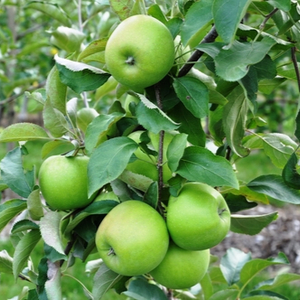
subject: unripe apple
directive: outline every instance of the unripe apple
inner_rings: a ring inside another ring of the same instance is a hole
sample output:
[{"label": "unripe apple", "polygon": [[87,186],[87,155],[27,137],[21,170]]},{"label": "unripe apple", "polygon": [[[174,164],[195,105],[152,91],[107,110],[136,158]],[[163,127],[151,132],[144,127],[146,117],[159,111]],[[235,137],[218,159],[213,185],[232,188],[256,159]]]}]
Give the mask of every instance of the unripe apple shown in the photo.
[{"label": "unripe apple", "polygon": [[47,203],[52,209],[59,210],[69,210],[83,207],[89,204],[93,199],[88,197],[88,180],[87,169],[89,158],[86,156],[64,157],[66,156],[55,155],[48,158],[42,163],[39,173],[39,183],[41,192]]},{"label": "unripe apple", "polygon": [[92,122],[93,119],[99,115],[99,113],[93,108],[84,107],[77,111],[77,123],[79,128],[85,133],[88,125]]},{"label": "unripe apple", "polygon": [[174,62],[175,54],[173,38],[168,28],[161,22],[153,17],[146,15],[134,15],[122,21],[112,33],[108,40],[105,51],[105,60],[108,70],[117,81],[135,91],[142,92],[144,88],[151,86],[158,82],[165,77],[170,70]]},{"label": "unripe apple", "polygon": [[175,243],[171,242],[168,250],[162,262],[152,271],[150,273],[154,278],[156,282],[168,288],[173,289],[184,289],[189,288],[199,283],[205,274],[208,268],[210,259],[210,253],[209,249],[200,251],[185,250],[179,247]]},{"label": "unripe apple", "polygon": [[168,249],[169,241],[169,237],[165,221],[159,213],[151,206],[139,200],[128,200],[114,207],[105,217],[102,221],[97,231],[95,241],[100,256],[108,267],[115,272],[127,276],[136,276],[148,273],[158,266],[163,259]]},{"label": "unripe apple", "polygon": [[170,196],[167,210],[167,224],[170,235],[173,241],[180,247],[187,250],[202,250],[214,247],[222,241],[226,236],[230,228],[230,223],[231,217],[229,209],[225,200],[221,194],[212,187],[203,183],[191,182],[185,184],[177,197],[173,196]]}]

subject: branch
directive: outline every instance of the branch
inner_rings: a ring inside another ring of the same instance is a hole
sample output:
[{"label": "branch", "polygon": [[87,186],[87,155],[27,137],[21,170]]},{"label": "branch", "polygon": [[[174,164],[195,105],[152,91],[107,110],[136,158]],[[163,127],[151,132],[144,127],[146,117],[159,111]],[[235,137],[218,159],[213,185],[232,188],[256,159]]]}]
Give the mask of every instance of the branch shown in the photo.
[{"label": "branch", "polygon": [[292,47],[291,50],[291,56],[294,67],[296,73],[298,88],[299,92],[300,90],[300,74],[297,60],[296,53],[296,47]]},{"label": "branch", "polygon": [[[178,74],[178,77],[182,77],[186,75],[192,68],[195,64],[201,57],[204,53],[203,51],[199,50],[195,50],[195,51],[188,60],[186,64],[181,68]],[[205,43],[209,43],[214,42],[218,35],[217,31],[216,30],[214,25],[211,30],[208,33],[203,39],[201,42],[201,44]]]}]

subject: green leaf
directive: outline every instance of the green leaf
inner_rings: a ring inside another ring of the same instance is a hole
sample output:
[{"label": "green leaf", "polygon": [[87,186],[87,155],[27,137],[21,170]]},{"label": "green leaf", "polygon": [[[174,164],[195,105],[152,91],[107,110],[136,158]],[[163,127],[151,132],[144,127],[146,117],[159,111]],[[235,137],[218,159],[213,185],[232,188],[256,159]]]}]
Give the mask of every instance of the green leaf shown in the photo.
[{"label": "green leaf", "polygon": [[179,163],[179,166],[176,172],[183,177],[191,181],[202,182],[206,183],[212,186],[230,186],[236,188],[238,188],[239,185],[235,174],[230,163],[223,157],[214,155],[212,152],[204,148],[196,146],[191,146],[185,149],[184,154]]},{"label": "green leaf", "polygon": [[22,197],[27,198],[33,190],[35,184],[34,171],[24,171],[22,164],[22,153],[20,148],[16,146],[16,148],[7,153],[0,163],[1,175],[3,181],[7,184],[9,188]]},{"label": "green leaf", "polygon": [[29,230],[33,230],[37,229],[38,231],[39,227],[36,223],[35,223],[32,221],[27,219],[23,219],[15,223],[12,228],[11,233],[14,234],[25,231]]},{"label": "green leaf", "polygon": [[[192,4],[187,13],[181,27],[181,35],[182,41],[185,46],[189,44],[192,48],[198,44],[201,40],[204,33],[207,29],[207,25],[211,23],[212,19],[213,19],[212,10],[213,1],[209,0],[201,0],[203,1],[196,2]],[[201,16],[201,18],[198,17]]]},{"label": "green leaf", "polygon": [[83,210],[82,210],[74,217],[65,230],[65,234],[69,234],[77,225],[87,217],[91,215],[97,215],[106,214],[111,210],[117,205],[120,204],[116,201],[112,200],[100,200],[102,201],[97,201],[93,202]]},{"label": "green leaf", "polygon": [[71,151],[75,149],[75,147],[73,143],[71,141],[67,140],[53,140],[49,142],[48,142],[43,146],[41,154],[42,155],[42,159],[44,159],[47,157],[52,155],[66,153]]},{"label": "green leaf", "polygon": [[0,231],[2,231],[5,226],[16,216],[20,213],[27,208],[27,201],[18,199],[12,199],[7,201],[0,205]]},{"label": "green leaf", "polygon": [[41,203],[40,190],[38,189],[35,190],[34,189],[28,197],[27,204],[27,206],[30,217],[34,220],[40,220],[40,218],[44,216],[42,201]]},{"label": "green leaf", "polygon": [[263,175],[256,178],[247,184],[250,189],[255,191],[259,193],[265,194],[270,197],[283,202],[296,204],[300,204],[300,191],[295,189],[290,188],[284,181],[281,176],[277,175]]},{"label": "green leaf", "polygon": [[0,142],[16,142],[34,140],[42,140],[49,139],[49,137],[47,133],[43,128],[38,125],[30,123],[15,123],[5,128],[1,131],[0,138]]},{"label": "green leaf", "polygon": [[269,225],[272,221],[276,220],[278,216],[278,212],[273,212],[268,214],[262,215],[231,215],[231,225],[230,230],[236,233],[251,235],[255,235],[259,233],[263,228]]},{"label": "green leaf", "polygon": [[51,18],[56,20],[62,24],[66,26],[71,26],[71,22],[70,20],[66,14],[57,4],[51,3],[44,1],[31,1],[24,7],[27,9],[34,9],[39,11],[51,17]]},{"label": "green leaf", "polygon": [[228,96],[227,98],[229,102],[224,106],[223,115],[223,129],[226,135],[227,141],[231,148],[234,153],[241,157],[249,155],[249,150],[245,148],[240,144],[244,136],[245,125],[246,123],[246,118],[248,109],[247,100],[244,94],[244,92],[241,86],[237,86]]},{"label": "green leaf", "polygon": [[263,60],[271,48],[276,42],[273,38],[265,37],[260,41],[249,43],[242,43],[238,41],[234,41],[229,48],[222,48],[219,53],[215,58],[216,71],[217,75],[227,81],[237,81],[244,77],[248,72],[250,65],[254,65]]},{"label": "green leaf", "polygon": [[209,300],[236,300],[239,293],[239,290],[233,288],[229,288],[217,292],[210,297]]},{"label": "green leaf", "polygon": [[268,3],[275,7],[276,8],[277,8],[286,12],[290,11],[291,7],[291,1],[289,0],[268,0]]},{"label": "green leaf", "polygon": [[123,294],[133,299],[138,300],[167,300],[167,298],[163,291],[156,285],[149,283],[145,280],[140,278],[138,278],[131,281],[126,292],[123,292]]},{"label": "green leaf", "polygon": [[95,90],[106,82],[111,75],[98,68],[92,66],[84,63],[61,58],[56,55],[55,58],[57,68],[59,71],[61,81],[68,86],[77,93],[80,93],[84,91],[90,91]]},{"label": "green leaf", "polygon": [[104,63],[104,52],[107,41],[107,38],[103,38],[92,41],[88,46],[87,44],[86,48],[79,54],[78,58],[78,61],[81,61],[87,63],[92,61],[96,61]]},{"label": "green leaf", "polygon": [[45,289],[47,296],[48,300],[62,300],[61,281],[61,271],[59,262],[54,263],[49,261],[48,262],[48,268],[47,275],[48,279],[45,283]]},{"label": "green leaf", "polygon": [[249,261],[251,260],[251,254],[249,253],[245,253],[242,251],[238,249],[234,248],[231,248],[227,250],[225,255],[221,258],[220,265],[221,270],[228,284],[228,285],[232,285],[240,280],[240,272],[245,264]]},{"label": "green leaf", "polygon": [[152,183],[147,190],[142,200],[151,206],[156,209],[158,204],[158,182],[156,181]]},{"label": "green leaf", "polygon": [[85,136],[85,146],[86,150],[88,153],[92,153],[93,149],[103,142],[103,141],[107,140],[107,136],[108,138],[110,134],[111,129],[112,130],[115,123],[123,117],[123,113],[114,112],[116,113],[106,114],[101,114],[98,116],[88,125]]},{"label": "green leaf", "polygon": [[50,99],[51,98],[47,98],[47,99],[44,106],[43,115],[44,124],[45,128],[49,131],[52,136],[56,138],[62,137],[69,129],[69,125],[66,119],[64,114],[59,110],[54,107],[53,108],[53,104]]},{"label": "green leaf", "polygon": [[296,154],[297,153],[293,153],[288,161],[285,166],[283,170],[282,175],[284,182],[289,186],[294,189],[300,189],[300,175],[297,170],[298,164],[298,158]]},{"label": "green leaf", "polygon": [[179,125],[175,122],[173,120],[154,104],[147,99],[144,95],[138,94],[141,101],[137,104],[135,112],[139,123],[141,125],[146,129],[156,134],[162,130],[169,131],[177,129]]},{"label": "green leaf", "polygon": [[0,250],[0,274],[3,273],[9,274],[13,274],[12,267],[13,259],[8,253],[6,250],[2,250],[1,252]]},{"label": "green leaf", "polygon": [[207,116],[209,107],[208,106],[209,102],[208,91],[206,85],[199,80],[193,77],[185,76],[180,78],[174,78],[173,85],[177,95],[187,109],[197,118],[202,118]]},{"label": "green leaf", "polygon": [[253,0],[214,0],[213,3],[212,11],[216,29],[219,35],[225,43],[231,43],[233,40],[237,29],[239,24],[244,16],[246,12],[248,7]]},{"label": "green leaf", "polygon": [[130,16],[130,13],[134,5],[134,1],[132,0],[110,0],[110,5],[112,9],[118,16],[122,21]]},{"label": "green leaf", "polygon": [[167,159],[168,165],[171,171],[175,172],[178,167],[179,163],[180,160],[184,153],[184,151],[187,146],[187,141],[188,135],[183,133],[174,136],[168,147],[167,152]]},{"label": "green leaf", "polygon": [[73,28],[63,26],[59,26],[57,29],[51,32],[52,36],[51,37],[51,43],[63,50],[64,50],[68,53],[73,52],[80,50],[82,42],[86,37],[86,35],[82,32]]},{"label": "green leaf", "polygon": [[59,254],[65,255],[63,244],[60,232],[60,229],[62,217],[60,213],[55,211],[48,211],[40,220],[40,229],[42,237],[46,244],[50,246],[56,250]]},{"label": "green leaf", "polygon": [[126,137],[117,137],[112,139],[111,139],[104,142],[94,150],[90,157],[88,168],[89,185],[88,189],[89,193],[89,197],[103,186],[117,178],[123,172],[127,165],[134,151],[138,148],[138,144],[131,139]]},{"label": "green leaf", "polygon": [[47,77],[46,85],[45,88],[48,101],[51,103],[51,107],[52,107],[58,110],[63,114],[66,114],[66,106],[67,86],[60,80],[58,68],[54,65],[51,70]]},{"label": "green leaf", "polygon": [[241,268],[240,279],[241,283],[245,285],[246,284],[252,279],[260,272],[266,268],[273,265],[282,264],[289,264],[289,262],[287,258],[283,253],[279,253],[277,257],[273,258],[263,259],[254,259],[245,263],[242,269]]},{"label": "green leaf", "polygon": [[289,273],[283,273],[285,274],[280,274],[275,277],[275,278],[259,283],[255,288],[259,290],[269,290],[274,289],[284,284],[290,283],[291,282],[300,280],[300,276],[299,274]]},{"label": "green leaf", "polygon": [[118,282],[122,280],[123,276],[114,272],[107,267],[104,263],[102,263],[99,268],[94,277],[93,282],[93,288],[92,293],[95,299],[101,299],[106,292],[110,289],[114,287]]},{"label": "green leaf", "polygon": [[36,245],[39,241],[41,236],[39,230],[32,230],[27,233],[27,234],[23,236],[17,245],[15,249],[13,260],[13,274],[15,279],[17,279],[24,267],[26,262],[28,259],[32,251]]}]

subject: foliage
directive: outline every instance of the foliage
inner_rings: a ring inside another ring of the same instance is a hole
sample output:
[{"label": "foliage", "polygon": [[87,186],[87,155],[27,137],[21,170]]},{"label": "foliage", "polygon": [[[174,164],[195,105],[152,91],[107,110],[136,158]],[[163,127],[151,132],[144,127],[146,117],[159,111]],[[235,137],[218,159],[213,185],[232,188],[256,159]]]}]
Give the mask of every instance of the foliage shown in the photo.
[{"label": "foliage", "polygon": [[[232,248],[217,262],[212,259],[209,271],[198,285],[187,291],[169,291],[158,285],[148,276],[129,278],[112,272],[99,259],[95,259],[95,233],[103,218],[117,203],[112,199],[92,203],[83,209],[65,212],[51,211],[42,199],[36,179],[41,162],[53,154],[74,155],[82,152],[91,158],[88,168],[89,184],[89,195],[113,191],[120,201],[131,199],[144,200],[159,210],[163,210],[170,194],[176,195],[186,181],[204,182],[218,189],[224,196],[231,210],[232,231],[242,234],[255,235],[278,217],[276,212],[266,215],[247,215],[247,209],[276,200],[285,203],[300,204],[300,188],[298,166],[300,132],[299,128],[298,95],[300,85],[299,70],[299,2],[294,0],[268,1],[233,0],[171,1],[119,1],[53,2],[25,1],[2,1],[0,5],[0,66],[0,137],[1,163],[0,191],[14,191],[15,196],[0,204],[0,230],[12,223],[10,237],[15,250],[11,256],[5,249],[0,252],[0,272],[30,282],[30,289],[24,289],[18,299],[62,299],[61,282],[76,259],[86,263],[86,272],[94,278],[92,287],[82,286],[87,299],[104,299],[106,292],[111,289],[135,299],[165,299],[175,297],[182,299],[286,299],[281,295],[272,291],[281,285],[300,279],[298,274],[285,273],[254,286],[249,285],[266,267],[289,264],[284,253],[269,259],[252,259],[251,254]],[[105,65],[105,47],[107,40],[117,23],[134,14],[148,14],[164,22],[176,41],[176,59],[173,67],[163,80],[139,94],[125,89],[112,78]],[[265,173],[246,182],[237,174],[247,172],[247,165],[238,164],[259,150],[279,171],[274,174]],[[158,170],[158,182],[154,184],[151,178],[125,170],[128,163],[136,159],[132,152],[138,147],[154,159]],[[78,126],[77,113],[83,107],[93,107],[100,113],[88,126],[84,133]],[[127,137],[130,133],[141,128],[160,137],[157,149],[148,149],[148,134],[138,144]],[[24,121],[24,114],[31,116],[42,115],[42,125]],[[163,184],[163,164],[167,165],[175,176]],[[30,255],[43,243],[40,260],[33,263]],[[163,143],[164,134],[174,132],[178,133],[168,146]],[[136,97],[139,101],[126,104],[127,95]],[[38,156],[32,155],[38,148]]]}]

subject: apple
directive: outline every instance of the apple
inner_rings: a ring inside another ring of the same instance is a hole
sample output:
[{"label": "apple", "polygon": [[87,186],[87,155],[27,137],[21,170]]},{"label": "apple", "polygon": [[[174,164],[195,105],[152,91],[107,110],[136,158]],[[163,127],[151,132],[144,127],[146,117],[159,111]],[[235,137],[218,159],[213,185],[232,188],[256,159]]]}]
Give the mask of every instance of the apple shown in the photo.
[{"label": "apple", "polygon": [[178,196],[170,196],[167,211],[167,226],[172,240],[180,247],[187,250],[202,250],[211,248],[220,243],[226,236],[230,228],[231,215],[226,202],[222,195],[212,187],[204,183],[190,182],[183,186]]},{"label": "apple", "polygon": [[154,279],[158,283],[168,288],[173,289],[184,289],[189,288],[199,283],[205,274],[208,268],[210,260],[210,253],[209,249],[198,251],[185,250],[179,247],[171,241],[169,247],[169,248],[162,262],[158,266],[158,267],[151,271],[150,274]]},{"label": "apple", "polygon": [[175,49],[172,35],[167,27],[161,22],[153,17],[146,15],[134,15],[122,21],[112,33],[107,42],[105,52],[105,60],[107,69],[116,80],[123,85],[135,91],[142,92],[144,88],[151,86],[158,82],[165,77],[172,67],[174,62],[175,54]]},{"label": "apple", "polygon": [[104,218],[100,224],[95,237],[96,246],[100,256],[104,262],[112,271],[125,276],[136,276],[148,273],[157,267],[163,259],[168,249],[169,241],[169,237],[165,221],[161,215],[151,206],[139,200],[128,200],[119,204],[110,211]]},{"label": "apple", "polygon": [[132,95],[128,94],[125,99],[124,104],[124,109],[126,113],[126,115],[130,117],[132,116],[132,112],[130,110],[130,103],[132,103],[132,102],[136,104],[138,104],[140,101],[140,99]]},{"label": "apple", "polygon": [[[156,156],[146,154],[143,150],[139,147],[134,153],[138,159],[132,162],[127,165],[126,169],[134,173],[140,174],[146,176],[150,178],[154,181],[158,181],[158,170],[157,165],[158,157]],[[166,185],[168,180],[172,178],[172,172],[169,168],[167,162],[167,154],[166,156],[168,146],[176,133],[165,132],[164,138],[163,159],[163,181]],[[150,143],[147,146],[158,153],[159,149],[159,134],[155,134],[149,131],[148,135],[150,139]],[[141,139],[140,140],[141,135],[144,131],[139,130],[132,133],[127,136],[135,141],[135,142],[140,143]]]},{"label": "apple", "polygon": [[77,115],[77,123],[79,128],[85,133],[88,125],[92,122],[93,119],[99,115],[99,113],[93,108],[85,107],[78,110]]},{"label": "apple", "polygon": [[70,157],[55,155],[47,158],[42,164],[39,173],[39,183],[41,192],[45,200],[50,207],[55,210],[69,210],[83,207],[89,204],[93,199],[88,197],[88,181],[87,168],[89,160],[88,156],[78,156]]}]

